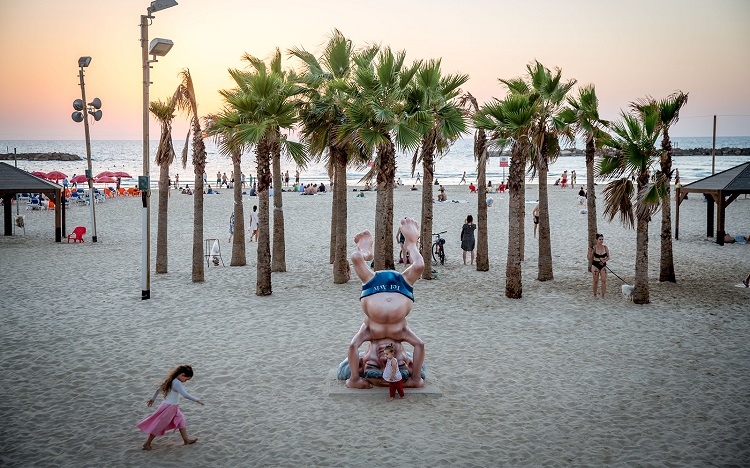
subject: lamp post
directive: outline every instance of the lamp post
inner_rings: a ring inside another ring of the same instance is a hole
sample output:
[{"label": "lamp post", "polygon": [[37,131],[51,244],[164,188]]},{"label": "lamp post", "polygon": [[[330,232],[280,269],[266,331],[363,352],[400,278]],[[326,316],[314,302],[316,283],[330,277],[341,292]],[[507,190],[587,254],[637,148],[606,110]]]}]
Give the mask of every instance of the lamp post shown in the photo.
[{"label": "lamp post", "polygon": [[[142,195],[142,300],[150,299],[150,203],[149,146],[149,92],[151,63],[157,62],[156,56],[163,56],[167,54],[173,45],[172,41],[165,39],[157,38],[149,43],[148,36],[148,27],[150,20],[154,19],[153,13],[177,5],[175,0],[156,0],[151,2],[147,10],[147,15],[142,15],[140,24],[141,32],[142,64],[143,72],[143,175],[139,177],[138,185]],[[148,60],[148,55],[152,55],[152,59]]]},{"label": "lamp post", "polygon": [[86,175],[89,187],[89,201],[92,224],[92,241],[97,243],[97,234],[95,208],[95,199],[93,183],[89,123],[88,116],[92,115],[97,122],[102,118],[101,103],[100,99],[96,98],[91,102],[86,104],[86,99],[84,77],[84,68],[89,66],[91,62],[91,57],[88,56],[84,57],[80,57],[78,61],[79,69],[79,77],[82,96],[82,99],[77,99],[72,103],[75,110],[71,117],[76,122],[84,122],[85,138],[87,157],[87,166]]}]

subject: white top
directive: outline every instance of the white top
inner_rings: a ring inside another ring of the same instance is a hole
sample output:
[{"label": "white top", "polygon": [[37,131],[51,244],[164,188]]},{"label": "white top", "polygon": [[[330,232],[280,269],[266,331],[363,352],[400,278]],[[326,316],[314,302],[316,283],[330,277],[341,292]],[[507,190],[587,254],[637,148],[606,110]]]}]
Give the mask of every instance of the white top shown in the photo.
[{"label": "white top", "polygon": [[[389,382],[396,382],[402,380],[402,376],[400,371],[399,371],[397,359],[395,357],[387,360],[386,366],[383,372],[383,379]],[[395,377],[391,380],[390,378],[392,373],[394,373],[395,368]]]},{"label": "white top", "polygon": [[[181,395],[190,400],[194,401],[198,401],[198,398],[191,395],[186,391],[183,384],[179,379],[175,378],[172,382],[171,388],[163,402],[172,405],[178,405],[180,396]],[[155,392],[150,400],[156,400],[157,396],[162,391],[160,386]]]},{"label": "white top", "polygon": [[259,221],[257,212],[252,212],[251,215],[251,223],[250,230],[253,231],[257,229]]}]

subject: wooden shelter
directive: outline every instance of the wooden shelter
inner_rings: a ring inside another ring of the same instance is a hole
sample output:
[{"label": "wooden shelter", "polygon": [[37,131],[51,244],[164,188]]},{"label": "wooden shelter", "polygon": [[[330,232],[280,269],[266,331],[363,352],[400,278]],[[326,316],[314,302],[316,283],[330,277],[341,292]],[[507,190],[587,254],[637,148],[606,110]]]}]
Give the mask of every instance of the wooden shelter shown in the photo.
[{"label": "wooden shelter", "polygon": [[43,193],[55,202],[55,241],[61,243],[65,229],[65,207],[63,187],[31,174],[6,163],[0,163],[0,196],[3,200],[4,208],[4,236],[11,236],[13,228],[13,207],[12,201],[17,193]]},{"label": "wooden shelter", "polygon": [[680,205],[688,193],[701,193],[707,198],[707,237],[712,237],[714,228],[714,205],[717,205],[716,214],[716,243],[724,245],[725,229],[725,208],[730,204],[741,194],[750,194],[750,161],[729,169],[686,185],[675,188],[677,199],[676,204],[675,239],[679,239],[679,211]]}]

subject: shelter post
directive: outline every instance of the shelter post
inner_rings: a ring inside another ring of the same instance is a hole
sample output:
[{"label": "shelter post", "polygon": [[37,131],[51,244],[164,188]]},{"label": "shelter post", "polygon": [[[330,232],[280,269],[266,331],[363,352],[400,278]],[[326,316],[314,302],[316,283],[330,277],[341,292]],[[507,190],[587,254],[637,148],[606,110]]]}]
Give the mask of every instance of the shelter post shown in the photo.
[{"label": "shelter post", "polygon": [[725,210],[725,206],[723,192],[719,191],[717,199],[717,223],[716,242],[720,245],[724,246],[725,226],[724,218]]},{"label": "shelter post", "polygon": [[15,195],[9,194],[3,194],[4,212],[4,236],[12,236],[12,200]]},{"label": "shelter post", "polygon": [[706,233],[707,237],[713,237],[714,223],[714,199],[711,194],[703,193],[707,201],[707,229]]},{"label": "shelter post", "polygon": [[679,183],[676,189],[676,197],[675,212],[676,210],[675,219],[675,230],[674,232],[675,240],[679,240],[679,210],[681,202],[681,196]]},{"label": "shelter post", "polygon": [[64,194],[61,198],[61,192],[57,190],[54,192],[55,214],[55,242],[59,243],[62,241],[61,218],[61,207],[64,203]]}]

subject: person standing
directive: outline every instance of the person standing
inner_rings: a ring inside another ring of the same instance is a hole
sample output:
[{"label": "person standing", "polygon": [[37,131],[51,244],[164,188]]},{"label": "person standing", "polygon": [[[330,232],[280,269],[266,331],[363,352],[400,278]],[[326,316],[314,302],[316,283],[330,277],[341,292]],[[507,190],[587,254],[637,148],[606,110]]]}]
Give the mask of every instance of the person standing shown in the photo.
[{"label": "person standing", "polygon": [[415,180],[415,185],[421,183],[421,176],[419,172],[417,174],[416,182]]},{"label": "person standing", "polygon": [[296,170],[295,173],[295,185],[298,185],[300,181],[300,175],[299,170]]},{"label": "person standing", "polygon": [[468,215],[462,228],[461,235],[461,247],[463,251],[463,262],[466,266],[466,253],[470,251],[471,265],[473,265],[475,256],[474,252],[475,244],[475,239],[474,232],[476,229],[476,224],[473,223],[473,215]]},{"label": "person standing", "polygon": [[572,170],[571,175],[571,188],[573,188],[574,190],[576,183],[576,171],[574,170]]},{"label": "person standing", "polygon": [[287,169],[285,172],[284,178],[285,182],[285,186],[288,187],[289,187],[289,183],[290,179],[289,171]]},{"label": "person standing", "polygon": [[387,362],[383,374],[383,379],[389,383],[389,392],[391,401],[395,399],[395,394],[397,391],[402,400],[405,396],[403,388],[402,377],[395,354],[393,346],[390,344],[384,348],[384,353],[387,359]]},{"label": "person standing", "polygon": [[534,225],[534,231],[533,229],[534,238],[536,238],[537,234],[537,230],[539,223],[539,218],[540,220],[539,213],[539,206],[537,203],[534,208],[532,212]]},{"label": "person standing", "polygon": [[217,180],[216,185],[217,187],[221,187],[221,183],[222,179],[221,177],[221,173],[219,170],[217,173]]},{"label": "person standing", "polygon": [[606,284],[607,274],[606,263],[610,258],[610,253],[607,246],[603,244],[603,235],[598,233],[596,235],[596,244],[592,247],[589,248],[587,257],[591,264],[592,268],[591,268],[593,279],[593,293],[594,297],[597,297],[597,292],[599,279],[601,278],[601,297],[604,298],[606,293]]}]

